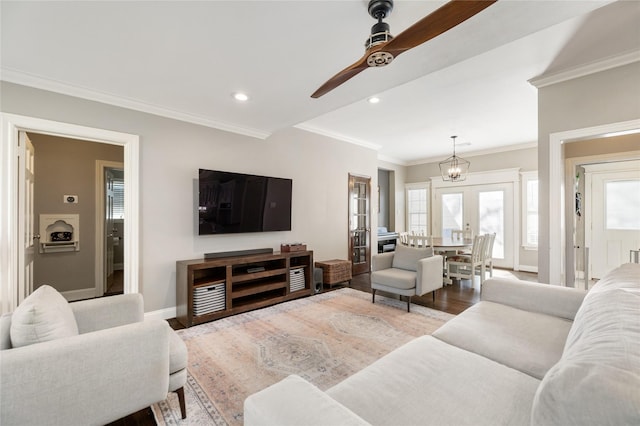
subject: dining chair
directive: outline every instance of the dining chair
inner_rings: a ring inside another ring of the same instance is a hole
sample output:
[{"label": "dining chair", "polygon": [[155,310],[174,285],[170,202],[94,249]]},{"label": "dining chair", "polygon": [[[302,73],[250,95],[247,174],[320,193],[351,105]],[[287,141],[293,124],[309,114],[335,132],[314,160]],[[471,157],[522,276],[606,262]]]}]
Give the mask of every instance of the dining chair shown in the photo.
[{"label": "dining chair", "polygon": [[461,230],[456,229],[451,231],[452,239],[456,240],[460,240],[468,238],[469,239],[473,238],[473,231],[469,229]]},{"label": "dining chair", "polygon": [[408,238],[408,245],[414,247],[421,248],[425,248],[429,247],[433,248],[432,240],[431,236],[417,235],[409,235]]},{"label": "dining chair", "polygon": [[409,241],[408,236],[409,238],[409,233],[407,232],[400,232],[398,238],[399,244],[406,246],[410,245],[409,244]]},{"label": "dining chair", "polygon": [[478,235],[474,237],[471,254],[458,254],[446,258],[446,276],[449,280],[453,278],[470,279],[472,282],[476,272],[479,267],[481,285],[483,283],[485,272],[484,254],[485,250],[485,235]]},{"label": "dining chair", "polygon": [[484,260],[485,270],[488,265],[489,269],[489,274],[491,278],[493,275],[493,259],[492,257],[493,253],[493,249],[496,236],[496,232],[491,234],[485,234],[485,240],[484,244],[485,248],[484,253]]}]

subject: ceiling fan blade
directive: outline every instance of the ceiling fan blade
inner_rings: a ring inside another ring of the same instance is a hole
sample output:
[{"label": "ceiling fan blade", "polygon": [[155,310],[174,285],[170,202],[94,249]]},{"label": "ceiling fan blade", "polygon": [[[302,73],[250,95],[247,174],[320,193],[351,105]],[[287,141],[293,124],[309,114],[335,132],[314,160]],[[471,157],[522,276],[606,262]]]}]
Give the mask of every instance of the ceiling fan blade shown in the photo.
[{"label": "ceiling fan blade", "polygon": [[423,18],[389,41],[385,46],[383,50],[390,53],[395,57],[404,52],[410,49],[418,46],[434,38],[458,25],[477,14],[497,1],[498,0],[452,0],[430,14]]},{"label": "ceiling fan blade", "polygon": [[366,61],[368,54],[355,63],[341,71],[332,77],[319,88],[310,96],[313,98],[318,98],[322,96],[345,82],[367,68],[369,68]]}]

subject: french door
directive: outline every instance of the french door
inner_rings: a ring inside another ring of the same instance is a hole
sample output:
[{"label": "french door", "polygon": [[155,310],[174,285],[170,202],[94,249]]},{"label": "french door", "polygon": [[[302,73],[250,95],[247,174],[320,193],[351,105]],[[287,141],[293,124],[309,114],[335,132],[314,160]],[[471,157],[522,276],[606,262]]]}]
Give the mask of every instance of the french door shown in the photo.
[{"label": "french door", "polygon": [[371,254],[370,211],[370,194],[371,178],[362,176],[353,175],[349,174],[349,259],[352,263],[352,275],[356,275],[370,272]]},{"label": "french door", "polygon": [[515,231],[514,226],[514,208],[513,183],[497,183],[497,184],[458,186],[449,188],[443,187],[436,189],[434,193],[433,231],[443,237],[451,236],[452,231],[458,229],[462,230],[469,229],[473,231],[474,235],[492,233],[496,234],[493,251],[494,264],[499,267],[514,268]]}]

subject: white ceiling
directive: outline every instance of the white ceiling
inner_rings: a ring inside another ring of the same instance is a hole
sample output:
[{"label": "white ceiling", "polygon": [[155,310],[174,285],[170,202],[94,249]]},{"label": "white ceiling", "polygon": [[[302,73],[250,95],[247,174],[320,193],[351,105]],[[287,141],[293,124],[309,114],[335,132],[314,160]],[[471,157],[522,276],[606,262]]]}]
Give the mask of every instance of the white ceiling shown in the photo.
[{"label": "white ceiling", "polygon": [[[1,0],[1,79],[96,100],[262,138],[291,125],[378,149],[380,158],[406,165],[451,154],[450,135],[458,135],[459,153],[476,153],[537,142],[537,91],[527,80],[624,52],[640,50],[640,1],[587,0],[533,1],[502,0],[450,31],[400,56],[388,67],[367,70],[318,100],[309,95],[330,77],[364,55],[363,44],[374,21],[367,13],[367,0],[321,1],[223,1],[33,2]],[[388,22],[395,35],[440,6],[444,1],[397,1]],[[230,96],[237,91],[247,92],[251,99],[241,105]],[[375,94],[383,100],[374,106],[365,100]]]}]

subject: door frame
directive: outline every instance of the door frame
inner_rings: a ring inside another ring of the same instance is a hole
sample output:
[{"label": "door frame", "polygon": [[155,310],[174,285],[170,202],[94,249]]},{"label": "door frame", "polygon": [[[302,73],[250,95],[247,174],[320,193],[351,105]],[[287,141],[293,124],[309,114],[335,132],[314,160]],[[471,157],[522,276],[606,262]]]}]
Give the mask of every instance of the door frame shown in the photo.
[{"label": "door frame", "polygon": [[13,311],[17,305],[18,271],[18,249],[24,236],[19,235],[18,228],[21,219],[18,215],[19,180],[16,159],[19,151],[18,134],[22,131],[122,146],[124,150],[125,196],[125,215],[130,219],[125,222],[124,233],[125,237],[124,246],[126,260],[124,272],[124,293],[139,293],[139,139],[138,135],[124,133],[8,113],[0,113],[0,127],[3,142],[0,147],[0,312],[4,313]]},{"label": "door frame", "polygon": [[[573,241],[571,237],[574,231],[572,221],[566,219],[566,212],[571,212],[574,198],[566,197],[564,153],[563,144],[588,139],[604,138],[640,132],[640,119],[626,121],[553,133],[549,134],[549,145],[547,161],[549,172],[547,176],[547,212],[539,211],[540,216],[545,215],[548,219],[547,225],[548,235],[547,247],[539,247],[539,267],[541,263],[547,263],[540,276],[539,281],[567,286],[566,265],[571,264],[573,268],[574,256]],[[543,185],[545,176],[539,175],[539,182]],[[546,258],[546,262],[540,262],[542,257]],[[548,271],[544,275],[544,269]]]},{"label": "door frame", "polygon": [[[106,282],[105,277],[105,271],[106,255],[105,250],[106,246],[105,235],[105,176],[104,174],[106,169],[124,169],[124,163],[104,160],[96,160],[96,176],[95,225],[95,297],[100,297],[104,295]],[[125,227],[126,225],[126,214],[125,216]]]}]

